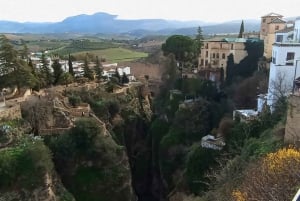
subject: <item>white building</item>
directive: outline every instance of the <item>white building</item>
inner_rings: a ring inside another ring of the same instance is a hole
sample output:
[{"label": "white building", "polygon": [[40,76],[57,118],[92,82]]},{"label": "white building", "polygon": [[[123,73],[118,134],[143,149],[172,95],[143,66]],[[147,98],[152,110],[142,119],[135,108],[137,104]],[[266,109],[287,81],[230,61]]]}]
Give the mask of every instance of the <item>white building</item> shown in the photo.
[{"label": "white building", "polygon": [[294,84],[293,86],[294,80],[300,76],[300,18],[297,18],[294,27],[288,27],[285,29],[276,32],[275,41],[273,45],[272,52],[272,60],[270,68],[269,80],[268,93],[267,104],[272,107],[277,100],[279,96],[283,95],[287,95],[293,92]]}]

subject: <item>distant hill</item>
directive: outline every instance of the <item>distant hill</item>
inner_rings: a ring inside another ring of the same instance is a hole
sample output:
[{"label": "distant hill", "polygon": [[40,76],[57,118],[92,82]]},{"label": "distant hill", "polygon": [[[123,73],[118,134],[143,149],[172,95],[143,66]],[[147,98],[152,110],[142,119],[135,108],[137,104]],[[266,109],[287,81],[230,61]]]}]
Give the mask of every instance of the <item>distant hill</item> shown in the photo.
[{"label": "distant hill", "polygon": [[[0,32],[5,33],[33,33],[37,34],[46,33],[76,33],[93,34],[97,33],[108,34],[115,34],[126,33],[134,36],[139,37],[151,34],[152,35],[157,35],[182,34],[193,35],[196,31],[198,26],[203,27],[205,34],[226,33],[238,32],[240,21],[236,21],[220,24],[207,23],[200,21],[177,21],[158,19],[127,20],[119,19],[114,15],[100,12],[92,15],[85,15],[85,14],[69,17],[60,22],[52,23],[24,23],[8,21],[0,21]],[[256,31],[259,29],[259,21],[254,21],[248,24],[246,20],[245,25],[245,30]]]},{"label": "distant hill", "polygon": [[[131,31],[129,34],[137,36],[156,35],[169,35],[174,34],[191,35],[195,35],[197,32],[198,25],[194,27],[189,27],[176,29],[172,28],[157,30],[159,31],[142,30],[140,29]],[[241,21],[232,21],[224,23],[211,25],[204,26],[201,26],[204,33],[204,34],[208,35],[219,34],[223,34],[238,33],[240,28]],[[260,21],[256,20],[244,20],[245,27],[245,31],[248,32],[259,31],[260,27]]]}]

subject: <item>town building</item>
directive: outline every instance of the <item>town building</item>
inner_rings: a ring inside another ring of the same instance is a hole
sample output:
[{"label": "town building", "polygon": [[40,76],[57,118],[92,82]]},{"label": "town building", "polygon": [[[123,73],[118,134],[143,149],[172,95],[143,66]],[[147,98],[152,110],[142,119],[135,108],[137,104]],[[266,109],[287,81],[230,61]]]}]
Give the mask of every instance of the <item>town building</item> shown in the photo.
[{"label": "town building", "polygon": [[[208,40],[205,40],[201,49],[201,53],[198,59],[198,69],[199,73],[204,72],[205,76],[209,79],[216,79],[216,77],[220,77],[219,73],[223,68],[225,76],[226,74],[227,57],[232,53],[234,58],[234,63],[238,63],[247,56],[247,52],[245,49],[245,44],[248,39],[242,38],[213,38]],[[217,80],[212,80],[215,81]]]},{"label": "town building", "polygon": [[272,107],[280,96],[284,95],[285,96],[289,95],[290,93],[294,93],[295,87],[295,81],[300,75],[300,69],[296,69],[300,66],[300,18],[296,18],[295,24],[293,28],[288,27],[275,33],[275,42],[272,49],[272,61],[270,65],[268,92],[267,104]]},{"label": "town building", "polygon": [[260,39],[264,41],[264,55],[267,59],[271,58],[272,52],[272,46],[275,41],[275,32],[284,29],[286,26],[286,22],[282,19],[283,17],[282,15],[274,13],[270,13],[268,14],[261,17],[261,18]]}]

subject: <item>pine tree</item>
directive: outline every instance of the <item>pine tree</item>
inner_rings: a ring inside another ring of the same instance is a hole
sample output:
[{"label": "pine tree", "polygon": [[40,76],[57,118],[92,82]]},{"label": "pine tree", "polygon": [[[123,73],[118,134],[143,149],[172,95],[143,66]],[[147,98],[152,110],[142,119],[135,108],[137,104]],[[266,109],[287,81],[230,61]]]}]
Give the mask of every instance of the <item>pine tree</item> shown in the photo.
[{"label": "pine tree", "polygon": [[21,41],[23,48],[20,53],[22,59],[26,60],[27,62],[29,58],[28,57],[29,51],[25,41],[23,40],[21,40]]},{"label": "pine tree", "polygon": [[9,40],[4,36],[2,36],[0,40],[1,44],[0,53],[0,69],[2,85],[5,86],[16,86],[19,92],[20,88],[24,86],[31,87],[35,84],[36,80],[32,73],[30,68],[26,62],[24,60],[20,59],[17,50],[15,50]]},{"label": "pine tree", "polygon": [[87,54],[84,61],[84,77],[89,78],[87,79],[93,80],[93,74],[91,70],[88,65],[89,64]]},{"label": "pine tree", "polygon": [[53,62],[52,66],[53,70],[53,77],[54,79],[53,84],[56,85],[59,81],[60,80],[63,73],[63,71],[58,59],[57,59]]},{"label": "pine tree", "polygon": [[72,62],[71,55],[69,54],[68,60],[69,72],[73,77],[74,75],[73,65]]},{"label": "pine tree", "polygon": [[41,69],[40,69],[44,85],[47,86],[51,85],[53,81],[53,79],[51,71],[49,67],[48,61],[47,61],[44,53],[43,52],[41,59],[41,65],[42,63]]},{"label": "pine tree", "polygon": [[102,76],[102,70],[103,72],[101,61],[100,62],[98,56],[96,56],[96,62],[95,71],[98,81]]},{"label": "pine tree", "polygon": [[1,44],[0,55],[0,74],[2,75],[6,75],[12,72],[16,69],[17,56],[18,56],[17,52],[13,47],[13,46],[10,42],[6,37],[7,36],[2,35],[0,39]]},{"label": "pine tree", "polygon": [[239,33],[238,38],[243,38],[244,28],[244,24],[243,20],[242,20]]},{"label": "pine tree", "polygon": [[199,26],[197,30],[197,34],[195,39],[196,43],[196,49],[198,56],[201,52],[201,49],[203,45],[203,40],[204,40],[202,28]]}]

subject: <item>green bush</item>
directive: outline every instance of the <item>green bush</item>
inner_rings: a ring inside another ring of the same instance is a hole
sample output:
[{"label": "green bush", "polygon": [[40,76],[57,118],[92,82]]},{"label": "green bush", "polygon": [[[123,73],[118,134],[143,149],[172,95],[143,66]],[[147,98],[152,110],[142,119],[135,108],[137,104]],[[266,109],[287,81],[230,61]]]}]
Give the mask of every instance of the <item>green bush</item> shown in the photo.
[{"label": "green bush", "polygon": [[73,95],[69,97],[69,103],[74,107],[78,106],[82,101],[80,97],[81,96],[75,95]]}]

